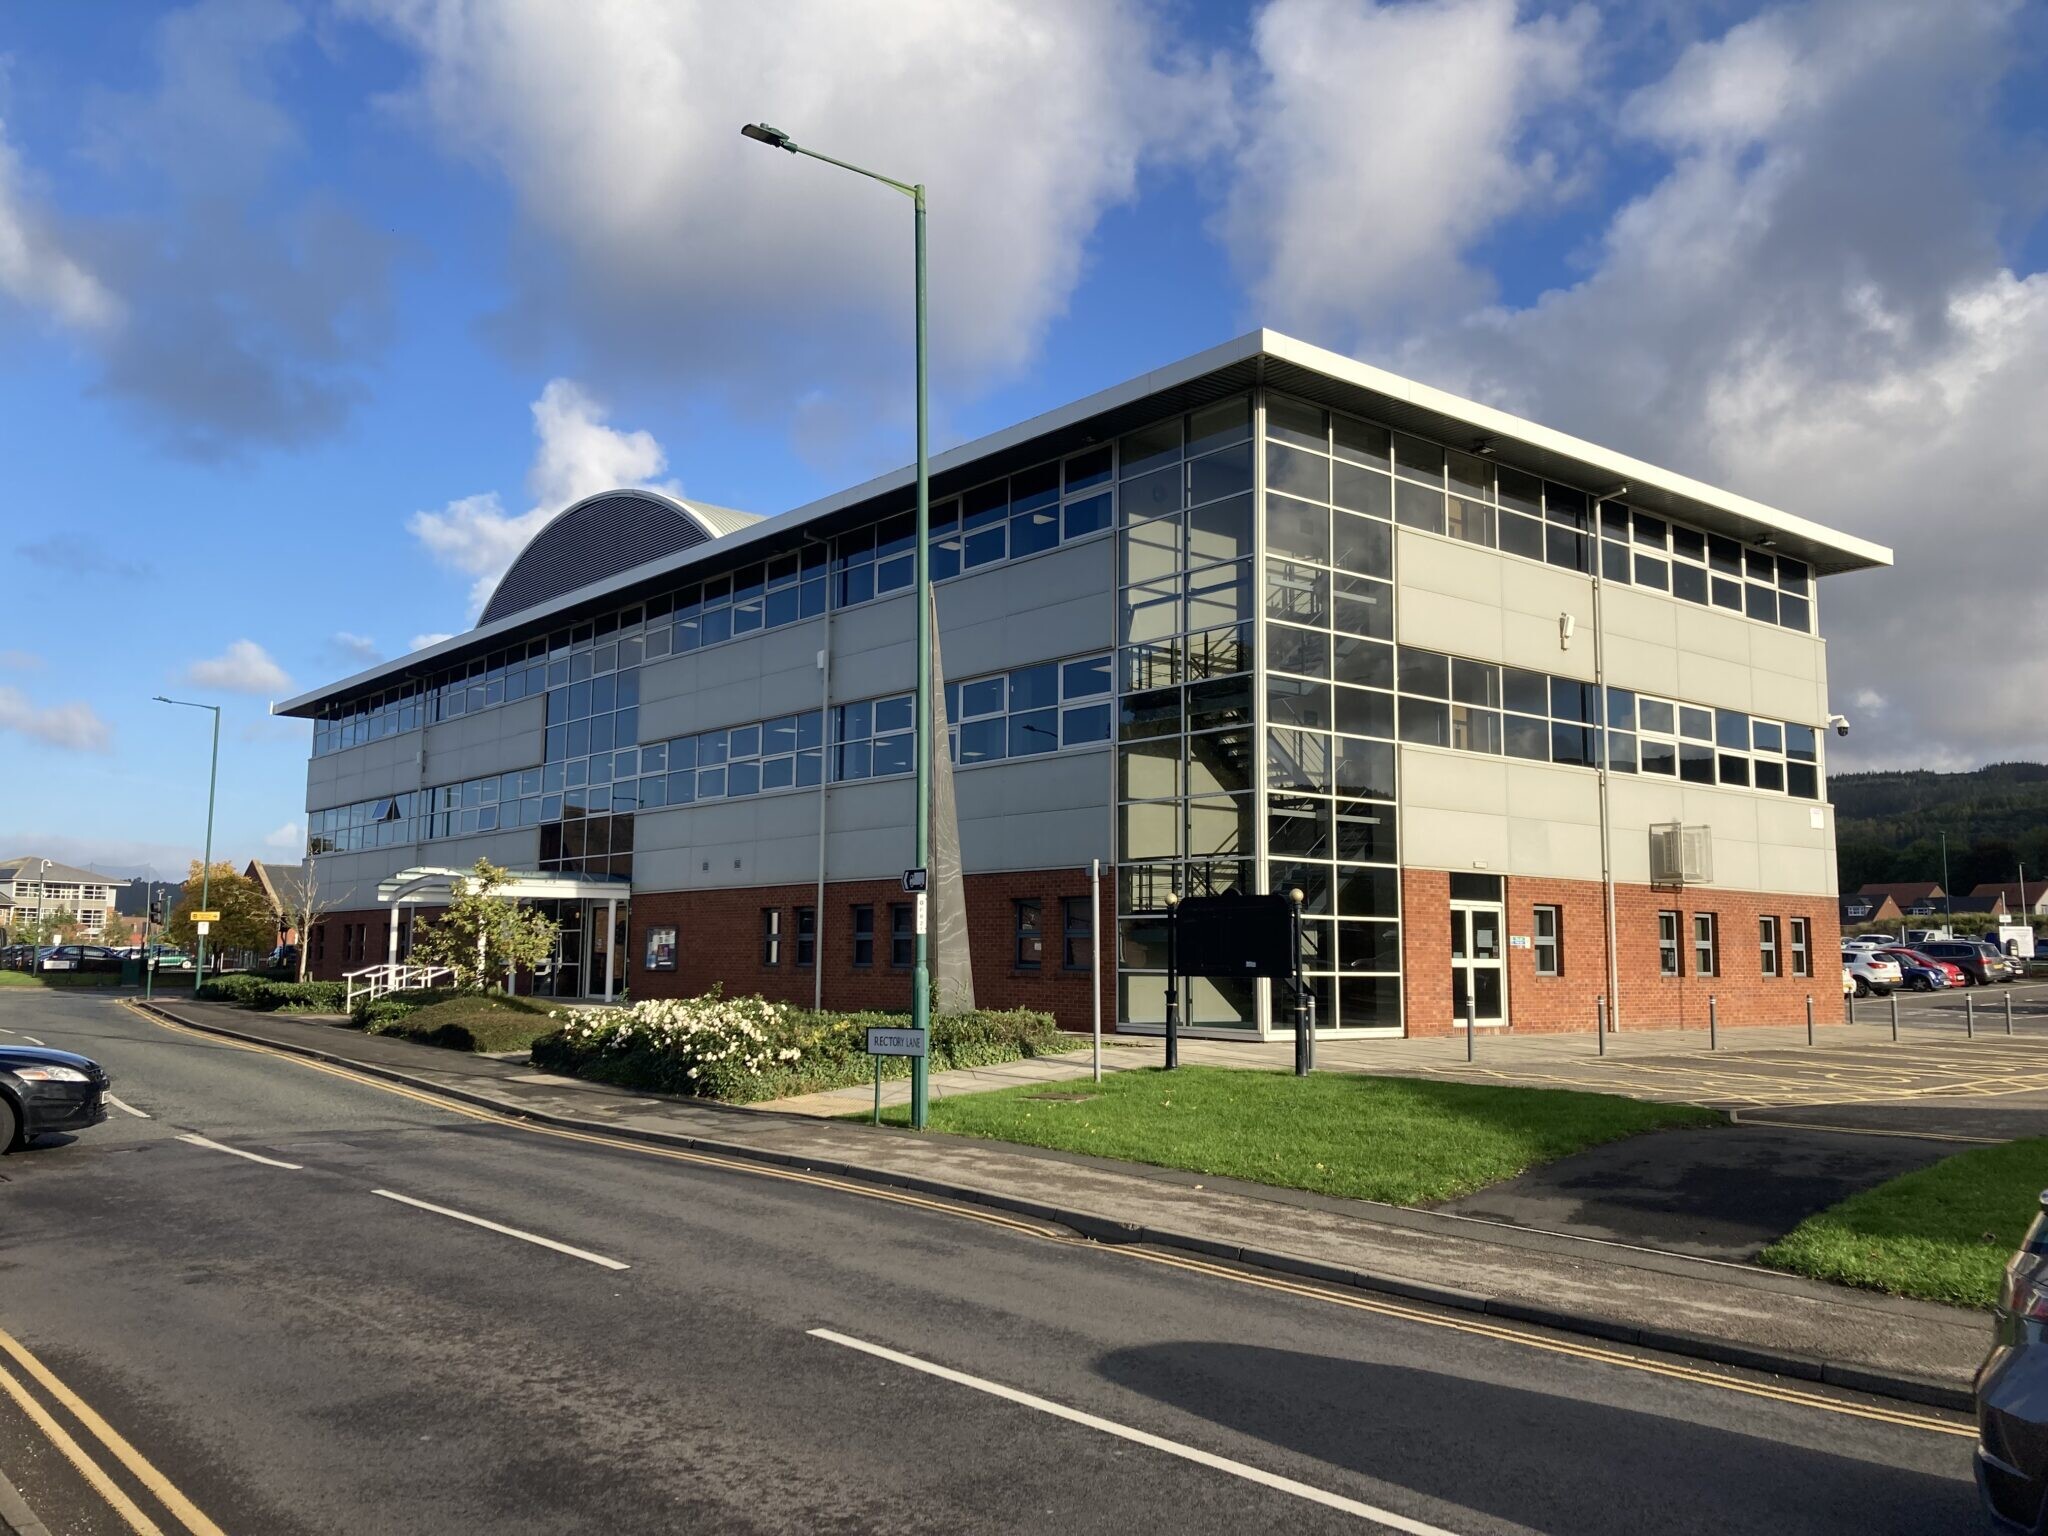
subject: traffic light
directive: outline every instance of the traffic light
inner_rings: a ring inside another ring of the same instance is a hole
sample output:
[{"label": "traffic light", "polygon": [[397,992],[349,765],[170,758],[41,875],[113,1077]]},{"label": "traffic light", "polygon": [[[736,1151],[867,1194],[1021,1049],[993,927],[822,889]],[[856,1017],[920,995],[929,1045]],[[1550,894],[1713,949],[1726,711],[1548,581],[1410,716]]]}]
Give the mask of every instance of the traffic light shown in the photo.
[{"label": "traffic light", "polygon": [[147,917],[151,925],[161,926],[164,920],[163,897],[161,893],[152,893]]}]

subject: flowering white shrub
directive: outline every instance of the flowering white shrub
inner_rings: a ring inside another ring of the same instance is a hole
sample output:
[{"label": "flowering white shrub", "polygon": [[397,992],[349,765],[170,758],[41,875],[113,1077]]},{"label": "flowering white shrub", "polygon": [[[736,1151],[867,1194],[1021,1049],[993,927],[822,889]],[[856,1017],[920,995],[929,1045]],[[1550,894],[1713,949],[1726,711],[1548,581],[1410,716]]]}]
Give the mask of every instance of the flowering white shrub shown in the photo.
[{"label": "flowering white shrub", "polygon": [[601,1057],[631,1052],[657,1054],[674,1090],[723,1097],[743,1096],[749,1079],[757,1081],[773,1070],[791,1068],[803,1055],[799,1047],[779,1043],[791,1033],[787,1007],[758,997],[730,998],[712,995],[690,999],[641,1001],[626,1007],[566,1011],[561,1030],[563,1043],[573,1051]]}]

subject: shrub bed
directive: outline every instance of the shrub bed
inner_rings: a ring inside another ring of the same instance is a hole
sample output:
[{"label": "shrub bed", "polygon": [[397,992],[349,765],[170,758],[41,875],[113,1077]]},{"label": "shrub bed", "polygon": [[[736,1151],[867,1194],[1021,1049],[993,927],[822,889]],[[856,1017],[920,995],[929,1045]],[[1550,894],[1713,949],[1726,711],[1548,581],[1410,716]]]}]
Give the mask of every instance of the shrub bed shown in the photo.
[{"label": "shrub bed", "polygon": [[[905,1027],[906,1015],[881,1013],[817,1013],[752,997],[728,999],[715,994],[693,999],[645,1001],[629,1007],[572,1011],[560,1020],[560,1028],[532,1043],[533,1064],[543,1069],[633,1088],[744,1103],[854,1085],[872,1079],[875,1061],[863,1049],[869,1027]],[[1020,1010],[933,1017],[930,1061],[933,1069],[989,1065],[1080,1048],[1080,1038],[1061,1034],[1049,1014]],[[909,1076],[908,1058],[881,1058],[884,1077]]]},{"label": "shrub bed", "polygon": [[[541,1002],[493,993],[458,993],[424,1004],[385,998],[358,1013],[373,1015],[365,1024],[367,1032],[393,1036],[444,1048],[472,1052],[514,1051],[529,1048],[537,1037],[554,1031],[559,1023]],[[381,1007],[388,1002],[399,1006]]]},{"label": "shrub bed", "polygon": [[201,1000],[224,1002],[255,1011],[276,1011],[288,1008],[295,1012],[339,1013],[343,1011],[346,988],[343,983],[327,981],[291,982],[270,981],[248,973],[233,973],[201,983],[195,995]]}]

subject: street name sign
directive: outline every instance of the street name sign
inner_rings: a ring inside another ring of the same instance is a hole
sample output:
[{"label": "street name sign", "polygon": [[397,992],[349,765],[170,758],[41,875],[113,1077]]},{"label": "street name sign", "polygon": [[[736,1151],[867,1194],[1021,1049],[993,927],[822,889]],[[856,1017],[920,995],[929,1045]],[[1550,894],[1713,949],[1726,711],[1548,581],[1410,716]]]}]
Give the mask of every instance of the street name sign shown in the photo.
[{"label": "street name sign", "polygon": [[879,1056],[925,1057],[928,1053],[928,1030],[901,1028],[869,1028],[866,1032],[866,1049],[869,1054]]},{"label": "street name sign", "polygon": [[194,923],[211,923],[221,920],[221,912],[208,910],[210,911],[198,911],[191,914]]}]

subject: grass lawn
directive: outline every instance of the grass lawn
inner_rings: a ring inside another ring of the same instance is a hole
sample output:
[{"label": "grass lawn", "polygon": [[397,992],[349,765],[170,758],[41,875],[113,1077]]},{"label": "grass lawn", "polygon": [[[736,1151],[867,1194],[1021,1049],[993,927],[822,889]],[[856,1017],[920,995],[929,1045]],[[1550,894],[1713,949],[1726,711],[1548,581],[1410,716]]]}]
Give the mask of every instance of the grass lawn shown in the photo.
[{"label": "grass lawn", "polygon": [[120,986],[122,977],[116,973],[68,973],[62,972],[38,974],[11,970],[0,970],[0,987],[90,988]]},{"label": "grass lawn", "polygon": [[545,1006],[522,998],[487,994],[455,998],[415,1010],[404,1017],[374,1026],[372,1032],[462,1051],[499,1052],[529,1049],[535,1039],[559,1028],[559,1020],[551,1019]]},{"label": "grass lawn", "polygon": [[[1377,1201],[1414,1205],[1453,1198],[1589,1146],[1656,1129],[1721,1124],[1721,1116],[1697,1107],[1649,1103],[1599,1094],[1323,1073],[1301,1080],[1287,1073],[1184,1066],[1171,1074],[1152,1069],[1118,1071],[1097,1085],[1087,1079],[938,1099],[931,1104],[931,1128]],[[1073,1103],[1033,1096],[1069,1092],[1091,1096]],[[907,1124],[906,1108],[884,1109],[891,1123]]]},{"label": "grass lawn", "polygon": [[2030,1139],[1969,1150],[1862,1192],[1810,1218],[1758,1256],[1764,1265],[1843,1284],[1974,1307],[1989,1307],[1996,1298],[2001,1272],[2039,1207],[2039,1195],[2048,1184],[2048,1139]]}]

